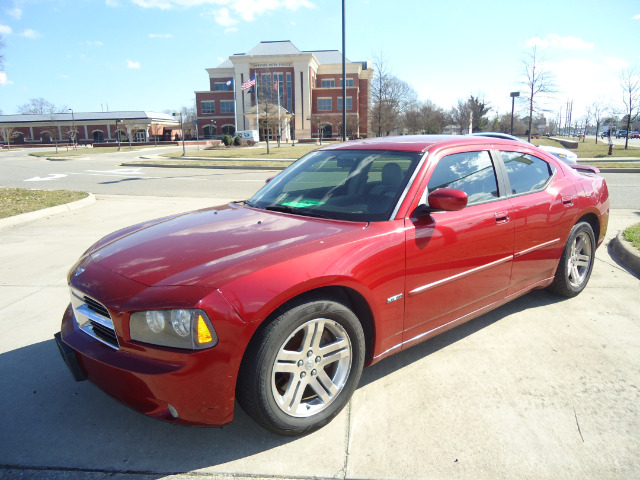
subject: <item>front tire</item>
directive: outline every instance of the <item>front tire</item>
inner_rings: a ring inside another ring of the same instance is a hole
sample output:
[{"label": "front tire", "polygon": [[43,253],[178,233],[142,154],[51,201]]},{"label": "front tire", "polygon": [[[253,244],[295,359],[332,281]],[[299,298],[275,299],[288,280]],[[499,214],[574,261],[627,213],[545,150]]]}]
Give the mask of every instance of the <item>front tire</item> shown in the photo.
[{"label": "front tire", "polygon": [[363,329],[358,319],[352,311],[342,304],[330,299],[315,299],[296,303],[255,334],[243,360],[238,381],[237,398],[244,411],[259,424],[275,433],[291,436],[307,434],[320,428],[330,422],[346,405],[358,384],[364,363],[365,345]]},{"label": "front tire", "polygon": [[596,245],[595,238],[591,225],[586,222],[580,222],[572,228],[557,269],[553,283],[549,286],[549,290],[559,295],[570,298],[578,295],[586,286],[589,280],[593,267],[595,256]]}]

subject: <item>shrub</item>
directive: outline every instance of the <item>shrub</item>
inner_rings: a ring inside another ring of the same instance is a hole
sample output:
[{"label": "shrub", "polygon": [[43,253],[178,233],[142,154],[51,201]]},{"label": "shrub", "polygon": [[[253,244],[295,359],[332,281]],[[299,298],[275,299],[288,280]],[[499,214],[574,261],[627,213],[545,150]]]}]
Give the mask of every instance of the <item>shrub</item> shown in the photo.
[{"label": "shrub", "polygon": [[227,134],[223,136],[222,140],[225,146],[230,146],[233,142],[233,140],[231,136]]},{"label": "shrub", "polygon": [[242,143],[242,139],[239,135],[235,137],[233,143],[236,146],[240,146]]}]

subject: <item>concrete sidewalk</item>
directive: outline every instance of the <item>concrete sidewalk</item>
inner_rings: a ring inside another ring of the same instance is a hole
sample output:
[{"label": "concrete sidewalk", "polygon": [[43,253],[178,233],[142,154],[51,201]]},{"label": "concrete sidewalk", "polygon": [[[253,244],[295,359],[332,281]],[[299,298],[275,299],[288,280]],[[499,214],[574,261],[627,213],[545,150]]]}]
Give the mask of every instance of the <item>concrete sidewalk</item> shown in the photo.
[{"label": "concrete sidewalk", "polygon": [[[365,370],[359,387],[348,407],[328,427],[299,440],[275,436],[256,426],[238,407],[234,423],[219,429],[174,426],[144,417],[118,404],[87,382],[74,383],[52,340],[69,299],[65,274],[82,252],[103,235],[136,222],[209,205],[208,199],[99,196],[88,206],[0,229],[0,418],[0,478],[110,480],[288,478],[410,479],[468,478],[473,479],[604,479],[640,477],[640,309],[639,280],[611,259],[606,245],[600,248],[590,285],[578,298],[562,300],[538,290],[497,310]],[[627,226],[640,221],[640,211],[613,210],[610,221],[608,241]]]}]

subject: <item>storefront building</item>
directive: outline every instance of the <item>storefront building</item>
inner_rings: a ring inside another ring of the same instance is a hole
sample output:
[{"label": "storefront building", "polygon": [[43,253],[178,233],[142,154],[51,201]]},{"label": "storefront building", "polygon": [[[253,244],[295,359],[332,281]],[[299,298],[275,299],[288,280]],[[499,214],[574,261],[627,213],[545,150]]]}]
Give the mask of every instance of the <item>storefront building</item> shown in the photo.
[{"label": "storefront building", "polygon": [[131,137],[131,141],[137,143],[174,140],[181,137],[179,121],[169,114],[143,111],[114,111],[112,112],[86,112],[16,115],[0,115],[0,134],[4,143],[21,144],[72,142],[75,133],[75,141],[81,143],[94,143],[124,141]]},{"label": "storefront building", "polygon": [[[201,138],[211,138],[226,134],[233,135],[235,131],[260,130],[260,139],[264,140],[266,133],[274,140],[279,134],[282,141],[341,137],[343,117],[342,54],[337,50],[301,51],[289,41],[266,41],[259,44],[247,53],[233,54],[217,68],[208,68],[209,80],[209,91],[195,91],[196,99],[198,131]],[[347,136],[351,138],[368,137],[370,132],[369,110],[371,81],[373,72],[368,62],[351,62],[346,59],[346,90]]]}]

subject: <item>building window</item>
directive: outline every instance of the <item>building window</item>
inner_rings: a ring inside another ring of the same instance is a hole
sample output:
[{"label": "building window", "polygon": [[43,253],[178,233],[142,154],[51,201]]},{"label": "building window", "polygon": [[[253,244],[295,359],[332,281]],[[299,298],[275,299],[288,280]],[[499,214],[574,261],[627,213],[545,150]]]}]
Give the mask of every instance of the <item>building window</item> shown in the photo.
[{"label": "building window", "polygon": [[228,89],[227,83],[225,82],[216,82],[214,86],[214,90],[217,91],[227,91]]},{"label": "building window", "polygon": [[[344,98],[340,97],[336,100],[338,100],[338,105],[337,107],[339,111],[342,111],[343,107],[343,99]],[[348,111],[352,110],[352,97],[347,97],[347,103],[346,101]]]},{"label": "building window", "polygon": [[229,135],[233,136],[235,133],[235,129],[234,125],[223,125],[222,128],[222,134],[225,135]]},{"label": "building window", "polygon": [[[346,86],[349,87],[353,87],[354,83],[353,79],[351,78],[347,78],[346,82]],[[342,79],[340,79],[340,87],[342,87]]]},{"label": "building window", "polygon": [[287,109],[290,113],[292,110],[292,80],[291,73],[287,73],[286,75],[287,89]]},{"label": "building window", "polygon": [[214,114],[215,112],[215,101],[203,101],[201,102],[202,112],[204,114]]},{"label": "building window", "polygon": [[319,98],[317,104],[317,110],[320,111],[331,111],[332,109],[332,99],[330,98]]},{"label": "building window", "polygon": [[234,102],[231,100],[223,100],[221,101],[220,102],[220,113],[225,113],[229,114],[230,113],[234,113]]},{"label": "building window", "polygon": [[322,80],[321,81],[321,88],[331,88],[335,87],[335,80],[333,79],[324,79]]}]

